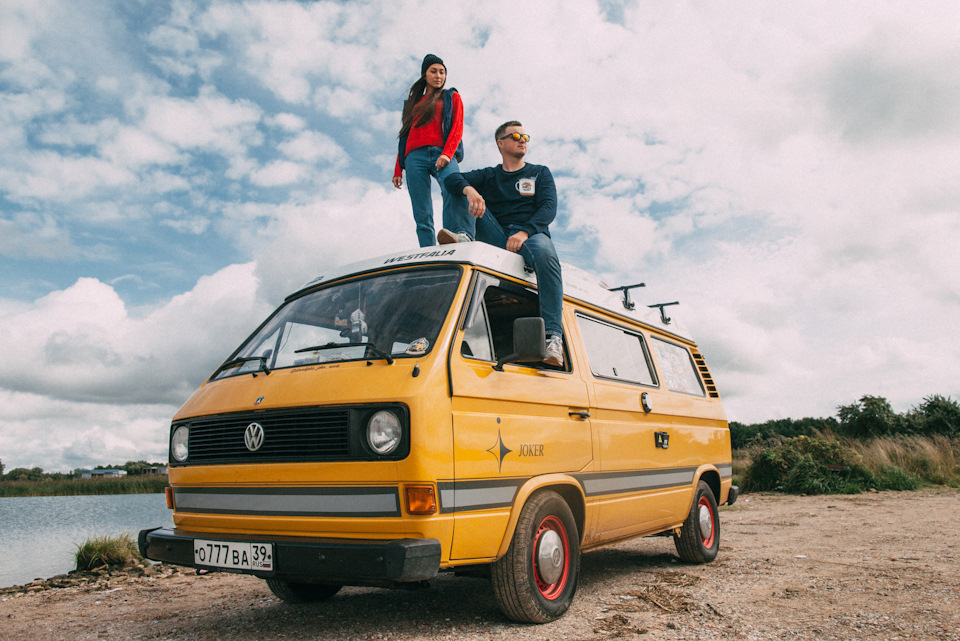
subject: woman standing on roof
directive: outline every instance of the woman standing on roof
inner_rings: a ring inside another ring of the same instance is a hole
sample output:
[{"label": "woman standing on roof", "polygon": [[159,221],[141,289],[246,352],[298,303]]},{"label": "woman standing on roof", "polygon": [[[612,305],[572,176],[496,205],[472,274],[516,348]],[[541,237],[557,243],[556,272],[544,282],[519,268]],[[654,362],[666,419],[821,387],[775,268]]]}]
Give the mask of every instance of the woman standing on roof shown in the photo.
[{"label": "woman standing on roof", "polygon": [[444,179],[451,174],[459,173],[458,163],[463,157],[463,104],[456,88],[444,89],[446,81],[446,68],[442,60],[434,54],[428,54],[421,64],[421,76],[411,87],[402,111],[402,127],[399,133],[398,155],[392,184],[399,189],[402,185],[402,172],[406,169],[408,186],[420,247],[435,245],[430,176],[439,182],[443,203],[443,228],[436,238],[441,242],[470,241],[475,233],[475,219],[468,213],[465,199],[449,194],[444,185]]}]

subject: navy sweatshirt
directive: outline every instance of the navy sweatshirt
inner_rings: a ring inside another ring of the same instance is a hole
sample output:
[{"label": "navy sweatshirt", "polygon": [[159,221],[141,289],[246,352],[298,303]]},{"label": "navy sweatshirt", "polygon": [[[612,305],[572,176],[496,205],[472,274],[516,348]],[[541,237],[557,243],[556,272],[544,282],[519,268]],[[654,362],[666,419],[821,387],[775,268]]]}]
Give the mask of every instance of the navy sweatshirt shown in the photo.
[{"label": "navy sweatshirt", "polygon": [[549,235],[548,225],[556,218],[557,202],[556,187],[550,170],[545,166],[526,163],[522,169],[514,172],[507,172],[499,165],[448,176],[445,181],[446,190],[454,194],[462,194],[463,189],[468,185],[476,189],[485,200],[487,210],[485,215],[492,215],[504,227],[516,227],[532,235],[539,232]]}]

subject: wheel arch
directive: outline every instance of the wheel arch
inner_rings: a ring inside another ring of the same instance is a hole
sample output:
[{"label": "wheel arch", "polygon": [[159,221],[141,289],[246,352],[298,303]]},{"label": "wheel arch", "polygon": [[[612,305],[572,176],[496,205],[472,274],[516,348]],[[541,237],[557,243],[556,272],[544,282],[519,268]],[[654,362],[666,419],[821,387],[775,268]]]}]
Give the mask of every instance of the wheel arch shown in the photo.
[{"label": "wheel arch", "polygon": [[720,471],[713,466],[703,466],[697,470],[693,483],[694,489],[701,480],[707,483],[711,490],[718,505],[722,503],[721,496],[722,488]]},{"label": "wheel arch", "polygon": [[577,480],[567,474],[552,474],[530,479],[520,487],[514,499],[509,520],[502,539],[496,558],[499,559],[505,555],[513,538],[522,509],[533,494],[543,490],[551,490],[557,493],[568,505],[572,513],[577,526],[579,542],[583,541],[586,518],[586,503],[583,488]]}]

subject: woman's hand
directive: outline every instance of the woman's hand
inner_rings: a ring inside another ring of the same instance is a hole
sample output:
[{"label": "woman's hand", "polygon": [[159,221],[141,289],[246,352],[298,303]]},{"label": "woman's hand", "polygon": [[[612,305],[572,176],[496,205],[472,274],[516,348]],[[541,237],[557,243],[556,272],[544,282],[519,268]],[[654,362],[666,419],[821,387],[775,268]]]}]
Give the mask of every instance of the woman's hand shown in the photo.
[{"label": "woman's hand", "polygon": [[393,185],[398,189],[400,189],[402,185],[402,177],[400,176],[394,176],[392,180]]},{"label": "woman's hand", "polygon": [[443,168],[450,163],[451,159],[447,155],[441,154],[438,158],[436,162],[436,169],[439,170]]}]

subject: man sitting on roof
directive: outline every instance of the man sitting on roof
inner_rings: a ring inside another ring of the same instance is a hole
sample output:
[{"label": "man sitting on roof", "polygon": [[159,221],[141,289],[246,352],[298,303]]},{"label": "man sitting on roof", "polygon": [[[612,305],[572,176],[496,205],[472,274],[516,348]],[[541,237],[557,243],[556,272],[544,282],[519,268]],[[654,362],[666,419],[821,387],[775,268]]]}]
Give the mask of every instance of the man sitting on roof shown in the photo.
[{"label": "man sitting on roof", "polygon": [[[546,336],[546,363],[557,366],[563,365],[562,328],[561,320],[563,290],[560,264],[548,227],[556,216],[557,200],[555,184],[550,170],[545,166],[526,163],[524,159],[529,138],[519,121],[507,121],[496,130],[495,139],[503,161],[501,165],[449,175],[444,181],[448,193],[464,195],[467,199],[470,214],[477,218],[476,229],[477,240],[520,254],[537,274],[541,316],[544,321]],[[440,244],[469,241],[470,237],[443,229],[437,234]]]}]

